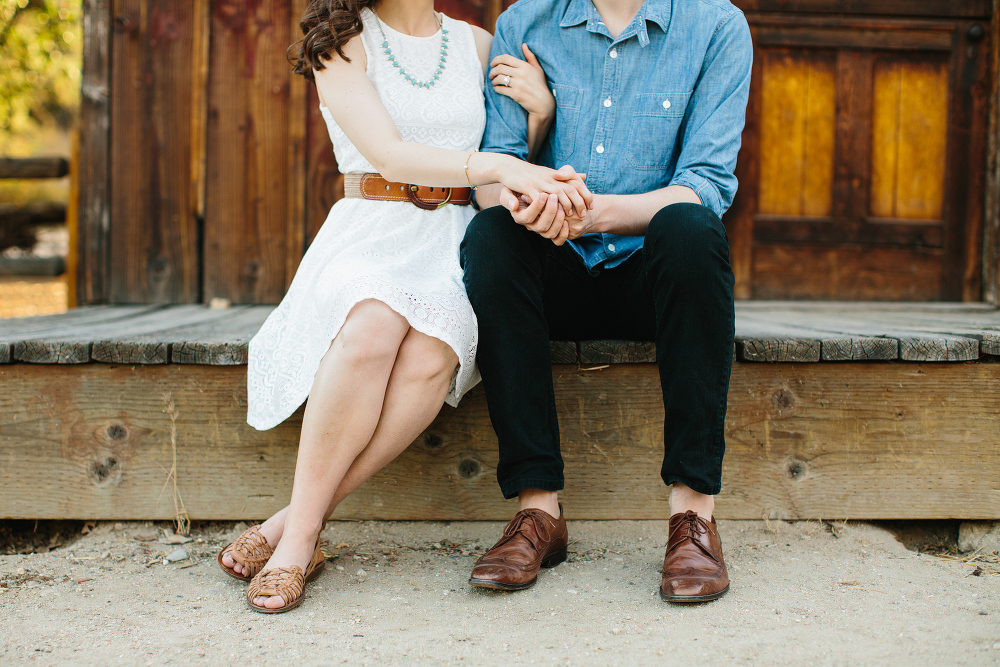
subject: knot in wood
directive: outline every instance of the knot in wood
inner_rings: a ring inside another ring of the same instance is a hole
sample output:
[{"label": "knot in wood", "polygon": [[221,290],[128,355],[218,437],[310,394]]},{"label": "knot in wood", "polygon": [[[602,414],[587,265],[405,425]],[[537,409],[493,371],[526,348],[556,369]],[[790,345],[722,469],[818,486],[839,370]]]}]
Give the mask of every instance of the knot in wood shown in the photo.
[{"label": "knot in wood", "polygon": [[87,471],[88,477],[97,487],[104,487],[119,480],[121,472],[117,459],[112,456],[108,456],[104,458],[96,458],[89,461]]},{"label": "knot in wood", "polygon": [[476,459],[464,459],[459,463],[458,470],[459,475],[464,479],[472,479],[479,476],[482,470],[481,464]]},{"label": "knot in wood", "polygon": [[804,462],[792,458],[786,465],[786,471],[789,477],[794,480],[799,480],[804,478],[807,474],[807,467]]},{"label": "knot in wood", "polygon": [[117,422],[113,422],[107,426],[105,433],[108,439],[118,441],[127,440],[129,433],[128,429],[123,423]]},{"label": "knot in wood", "polygon": [[441,448],[443,445],[443,438],[439,435],[435,433],[426,433],[423,438],[425,446],[429,449],[433,450]]},{"label": "knot in wood", "polygon": [[779,388],[772,396],[772,403],[779,411],[783,411],[792,408],[795,402],[795,397],[791,392],[784,388]]}]

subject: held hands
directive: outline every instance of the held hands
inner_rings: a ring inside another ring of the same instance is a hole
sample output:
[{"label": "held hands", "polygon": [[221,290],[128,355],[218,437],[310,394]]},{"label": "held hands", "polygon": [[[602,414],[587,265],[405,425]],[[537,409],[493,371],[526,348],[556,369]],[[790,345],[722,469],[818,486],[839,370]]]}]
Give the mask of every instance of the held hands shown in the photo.
[{"label": "held hands", "polygon": [[570,208],[564,206],[559,195],[540,192],[533,197],[518,193],[505,184],[500,195],[500,204],[509,210],[515,222],[548,239],[552,240],[555,245],[561,245],[567,240],[575,239],[588,232],[593,221],[593,217],[590,212],[593,207],[593,196],[583,183],[586,174],[577,174],[571,166],[567,165],[557,171],[558,177],[576,185],[587,192],[586,208],[582,211],[576,207]]}]

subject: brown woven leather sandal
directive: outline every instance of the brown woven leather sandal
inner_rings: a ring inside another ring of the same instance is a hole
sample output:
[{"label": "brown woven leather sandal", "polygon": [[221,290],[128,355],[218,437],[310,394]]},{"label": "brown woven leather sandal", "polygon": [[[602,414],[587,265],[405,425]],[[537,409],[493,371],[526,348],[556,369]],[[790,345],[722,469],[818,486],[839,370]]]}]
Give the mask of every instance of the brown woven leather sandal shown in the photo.
[{"label": "brown woven leather sandal", "polygon": [[[261,571],[253,578],[248,589],[246,600],[249,607],[254,610],[263,613],[280,613],[288,611],[296,607],[302,602],[305,583],[315,579],[323,570],[325,566],[325,559],[318,542],[312,558],[304,574],[300,566],[294,565],[289,568],[274,568]],[[257,605],[252,601],[258,596],[280,596],[285,603],[282,607],[273,609]]]},{"label": "brown woven leather sandal", "polygon": [[[223,549],[219,554],[217,559],[220,567],[228,575],[236,579],[249,582],[267,562],[273,553],[273,550],[267,542],[266,538],[258,531],[262,527],[258,524],[247,529],[232,543]],[[228,551],[233,559],[244,567],[246,574],[240,574],[224,565],[222,558]]]}]

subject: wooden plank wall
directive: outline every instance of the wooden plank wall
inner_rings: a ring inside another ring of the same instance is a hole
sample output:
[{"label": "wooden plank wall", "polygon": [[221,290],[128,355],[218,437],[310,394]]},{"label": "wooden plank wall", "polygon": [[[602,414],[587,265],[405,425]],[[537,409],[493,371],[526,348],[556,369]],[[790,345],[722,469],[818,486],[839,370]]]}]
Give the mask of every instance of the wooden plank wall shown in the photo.
[{"label": "wooden plank wall", "polygon": [[[193,0],[184,4],[162,0],[84,0],[86,45],[82,118],[81,172],[78,303],[193,303],[221,297],[236,303],[277,303],[283,295],[304,252],[343,189],[313,86],[291,73],[285,49],[301,35],[298,24],[307,0]],[[450,15],[489,27],[510,0],[450,0],[439,4]]]},{"label": "wooden plank wall", "polygon": [[199,301],[199,250],[196,172],[192,169],[199,157],[192,153],[197,147],[191,140],[202,127],[200,102],[206,81],[197,75],[206,59],[204,18],[208,0],[180,4],[169,0],[116,0],[113,4],[110,168],[111,188],[110,263],[113,271],[108,300],[118,303],[141,302],[193,303]]},{"label": "wooden plank wall", "polygon": [[[983,20],[993,11],[989,0],[930,1],[736,0],[751,20],[758,51],[744,149],[738,168],[742,188],[727,219],[740,298],[996,299],[1000,289],[1000,166],[984,168],[986,144],[994,142],[998,123],[987,126],[988,105],[997,101],[982,82],[996,86],[996,21]],[[297,25],[305,0],[84,0],[85,48],[81,147],[78,303],[192,303],[223,296],[235,303],[275,303],[283,296],[303,252],[343,190],[313,87],[289,72],[285,48],[299,36]],[[511,0],[439,0],[438,9],[489,28]]]}]

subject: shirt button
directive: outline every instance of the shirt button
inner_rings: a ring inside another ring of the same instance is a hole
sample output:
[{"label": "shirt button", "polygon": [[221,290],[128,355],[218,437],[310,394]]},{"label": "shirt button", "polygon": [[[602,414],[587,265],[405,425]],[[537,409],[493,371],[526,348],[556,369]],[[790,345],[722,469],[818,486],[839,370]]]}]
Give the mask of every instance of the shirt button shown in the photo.
[{"label": "shirt button", "polygon": [[664,100],[663,105],[663,106],[665,109],[669,109],[671,106],[671,104],[669,100]]},{"label": "shirt button", "polygon": [[617,58],[617,51],[616,49],[612,49],[609,54],[610,57],[614,59],[615,58]]},{"label": "shirt button", "polygon": [[596,148],[596,152],[600,154],[602,154],[604,151],[605,150],[603,145],[598,145]]},{"label": "shirt button", "polygon": [[615,250],[615,245],[613,244],[609,244],[608,247],[608,249],[610,252],[614,252]]},{"label": "shirt button", "polygon": [[603,101],[603,103],[604,107],[608,107],[612,106],[612,102],[610,98],[609,98]]}]

